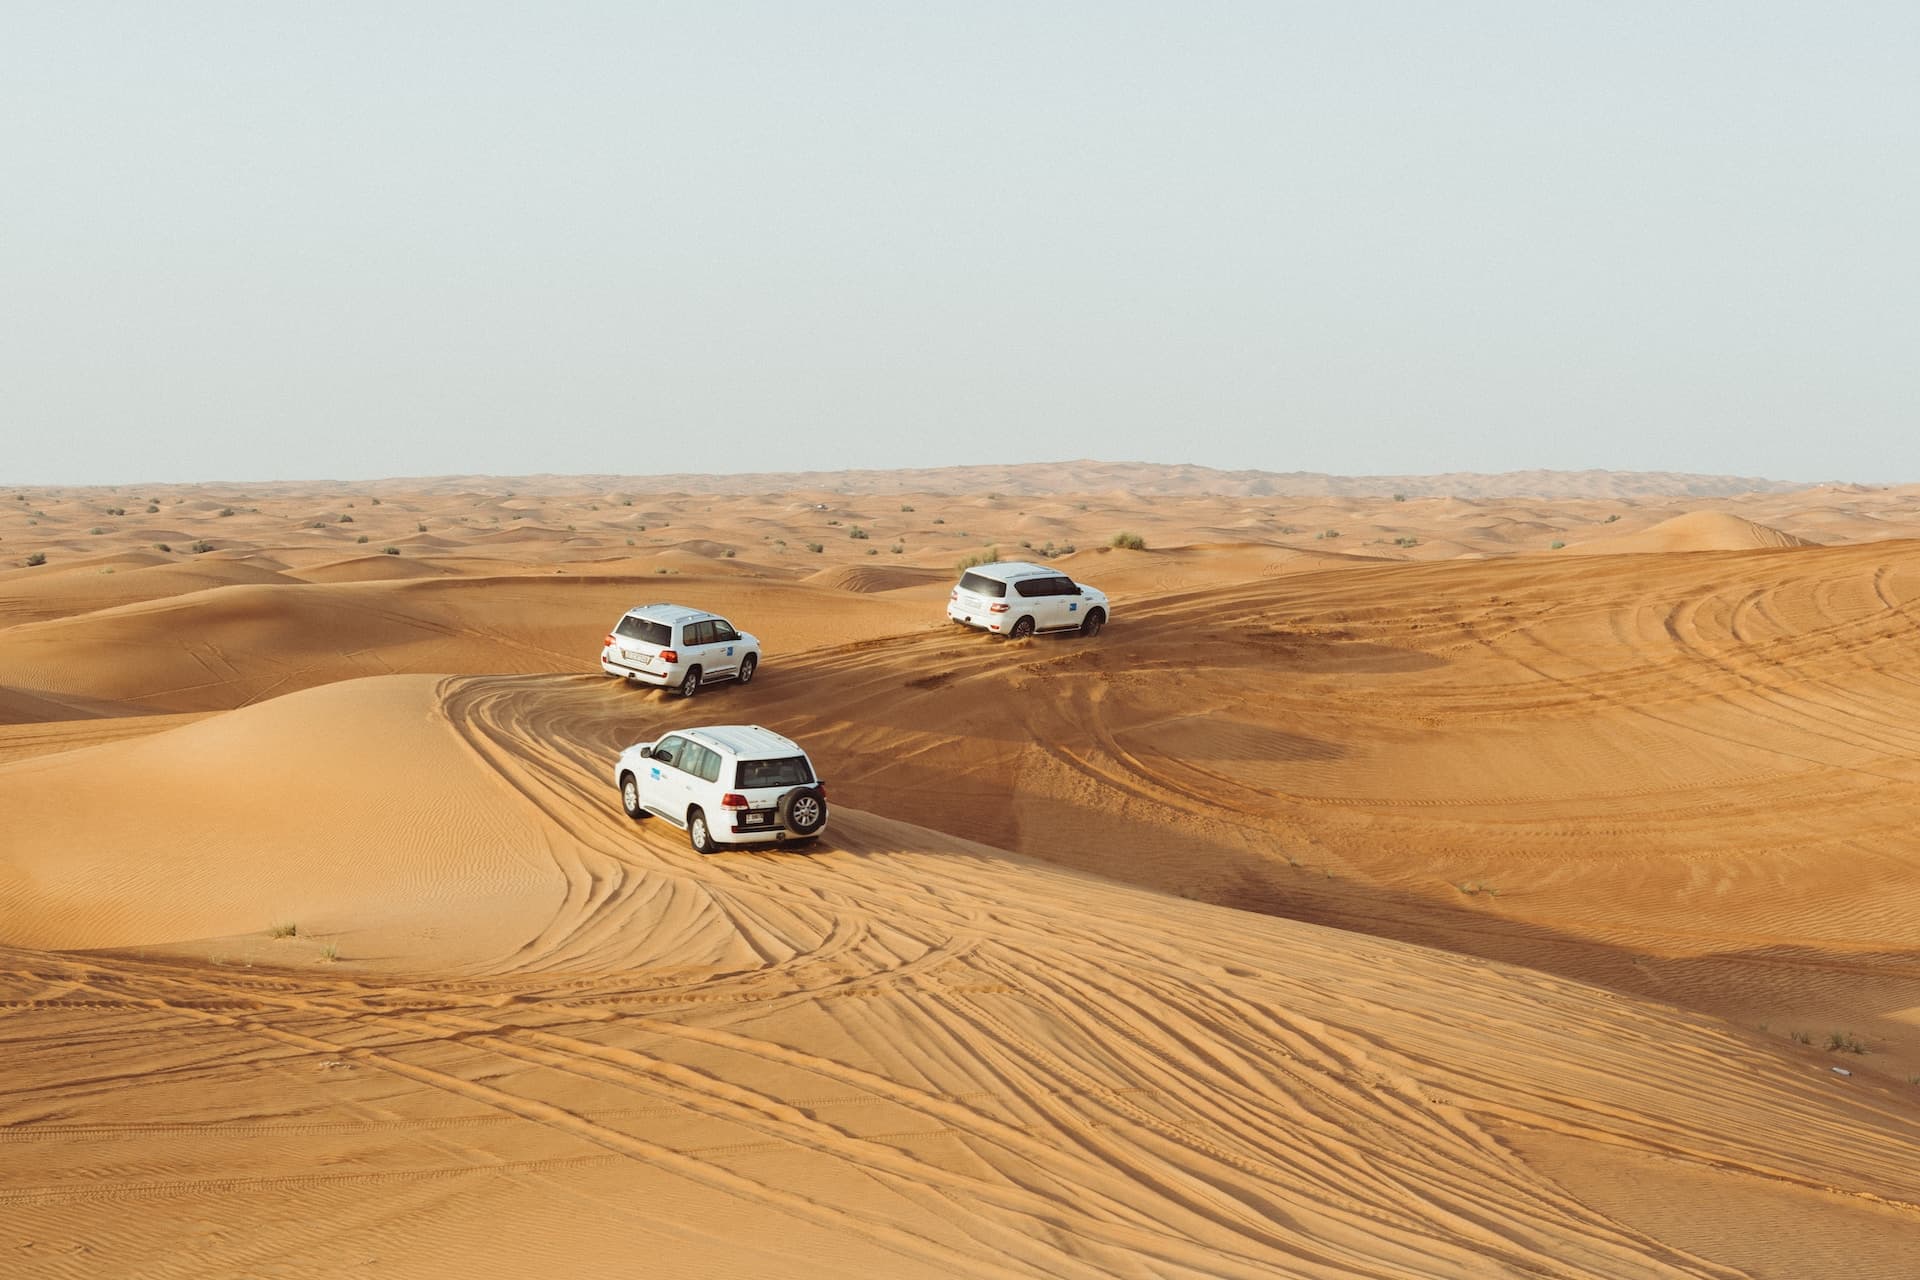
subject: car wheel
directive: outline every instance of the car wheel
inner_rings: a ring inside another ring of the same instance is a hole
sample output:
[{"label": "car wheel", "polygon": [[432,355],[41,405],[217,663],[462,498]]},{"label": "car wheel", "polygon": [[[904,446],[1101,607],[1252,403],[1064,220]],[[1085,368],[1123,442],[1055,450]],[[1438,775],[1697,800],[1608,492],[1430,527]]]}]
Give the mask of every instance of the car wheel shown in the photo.
[{"label": "car wheel", "polygon": [[1088,614],[1083,621],[1080,630],[1082,635],[1089,638],[1097,636],[1101,631],[1106,620],[1104,612],[1098,608]]},{"label": "car wheel", "polygon": [[829,814],[825,795],[816,787],[794,789],[782,797],[778,806],[778,814],[781,825],[794,835],[803,837],[815,835],[824,825]]},{"label": "car wheel", "polygon": [[1032,635],[1035,629],[1035,622],[1031,615],[1023,617],[1016,621],[1009,634],[1011,639],[1023,639]]},{"label": "car wheel", "polygon": [[637,780],[633,774],[629,773],[622,776],[621,785],[622,807],[628,817],[636,821],[645,819],[649,814],[641,804]]},{"label": "car wheel", "polygon": [[743,685],[751,682],[756,672],[757,666],[757,656],[750,654],[743,659],[740,665],[736,682]]},{"label": "car wheel", "polygon": [[703,811],[697,808],[689,810],[687,830],[693,850],[703,855],[708,855],[716,852],[718,847],[713,838]]},{"label": "car wheel", "polygon": [[678,693],[685,698],[691,698],[696,694],[700,686],[700,671],[698,667],[689,669],[678,686]]}]

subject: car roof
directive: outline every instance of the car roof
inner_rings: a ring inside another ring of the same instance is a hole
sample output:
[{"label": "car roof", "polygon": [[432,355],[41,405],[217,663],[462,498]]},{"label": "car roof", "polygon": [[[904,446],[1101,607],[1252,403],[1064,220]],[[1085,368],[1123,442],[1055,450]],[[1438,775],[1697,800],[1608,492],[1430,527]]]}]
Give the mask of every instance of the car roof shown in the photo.
[{"label": "car roof", "polygon": [[631,607],[624,616],[633,616],[659,622],[680,623],[718,617],[709,611],[671,603],[656,603]]},{"label": "car roof", "polygon": [[1027,562],[997,562],[972,567],[964,572],[974,573],[1000,581],[1012,581],[1036,576],[1059,577],[1069,576],[1059,570]]},{"label": "car roof", "polygon": [[[782,735],[757,725],[723,725],[694,727],[670,731],[707,746],[717,748],[737,758],[758,758],[804,754],[799,745]],[[663,733],[662,738],[671,735]]]}]

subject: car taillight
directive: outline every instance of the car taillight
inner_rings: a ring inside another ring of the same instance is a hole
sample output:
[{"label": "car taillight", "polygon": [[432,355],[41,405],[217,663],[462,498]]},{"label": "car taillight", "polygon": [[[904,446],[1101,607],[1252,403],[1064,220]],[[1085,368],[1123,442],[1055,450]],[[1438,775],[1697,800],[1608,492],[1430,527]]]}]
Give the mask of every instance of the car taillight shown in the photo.
[{"label": "car taillight", "polygon": [[616,642],[616,638],[614,634],[610,633],[604,638],[603,645],[604,648],[610,648],[614,646]]},{"label": "car taillight", "polygon": [[959,591],[957,587],[950,592],[950,601],[957,600],[959,596]]},{"label": "car taillight", "polygon": [[826,785],[824,780],[816,780],[814,786],[823,797],[825,793]]},{"label": "car taillight", "polygon": [[737,793],[728,793],[723,796],[719,806],[724,810],[733,811],[740,811],[748,809],[749,805],[745,797]]},{"label": "car taillight", "polygon": [[1006,602],[994,602],[989,607],[990,612],[997,613],[1003,613],[1009,611],[1010,607]]},{"label": "car taillight", "polygon": [[664,663],[671,664],[677,663],[678,657],[677,652],[672,650],[664,650],[660,652],[659,657]]}]

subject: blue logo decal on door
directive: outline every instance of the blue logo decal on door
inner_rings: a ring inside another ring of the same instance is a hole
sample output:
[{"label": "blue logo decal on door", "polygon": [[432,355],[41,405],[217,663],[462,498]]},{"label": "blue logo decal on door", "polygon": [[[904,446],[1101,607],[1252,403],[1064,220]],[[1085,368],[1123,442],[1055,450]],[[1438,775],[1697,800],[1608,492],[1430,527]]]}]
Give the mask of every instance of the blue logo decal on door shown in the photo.
[{"label": "blue logo decal on door", "polygon": [[656,766],[651,768],[650,772],[653,779],[658,780],[662,779],[662,774],[660,768]]},{"label": "blue logo decal on door", "polygon": [[1078,602],[1069,602],[1069,612],[1076,612],[1078,607]]},{"label": "blue logo decal on door", "polygon": [[728,645],[726,652],[726,656],[732,656],[734,653],[734,646]]}]

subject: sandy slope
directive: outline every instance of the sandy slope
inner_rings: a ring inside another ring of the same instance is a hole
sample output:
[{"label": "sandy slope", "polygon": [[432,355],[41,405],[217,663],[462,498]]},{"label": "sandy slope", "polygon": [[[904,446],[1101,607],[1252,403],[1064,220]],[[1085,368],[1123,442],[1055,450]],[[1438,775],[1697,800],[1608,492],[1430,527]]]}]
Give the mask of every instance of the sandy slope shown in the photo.
[{"label": "sandy slope", "polygon": [[[362,862],[319,878],[361,890],[363,922],[327,903],[318,919],[348,963],[291,972],[162,960],[7,951],[12,1063],[3,1199],[25,1274],[68,1274],[78,1240],[93,1271],[138,1265],[148,1274],[241,1274],[271,1258],[282,1274],[328,1273],[349,1259],[387,1274],[517,1274],[564,1249],[571,1269],[618,1275],[637,1251],[662,1266],[776,1276],[793,1266],[874,1274],[980,1274],[1729,1276],[1684,1226],[1658,1234],[1587,1204],[1588,1187],[1669,1185],[1746,1213],[1801,1215],[1848,1233],[1853,1274],[1869,1274],[1915,1227],[1920,1141],[1900,1123],[1912,1104],[1865,1080],[1842,1082],[1760,1038],[1562,979],[1117,887],[858,812],[843,812],[830,854],[697,858],[675,831],[631,828],[596,783],[614,719],[570,710],[593,691],[549,678],[465,681],[440,694],[440,724],[420,725],[425,682],[400,677],[281,700],[355,722],[435,780],[420,808],[451,792],[470,816],[464,833],[358,815]],[[518,822],[540,829],[494,859],[512,864],[515,954],[441,969],[411,981],[355,973],[398,929],[446,927],[443,877],[486,880],[484,846],[459,873],[444,858]],[[147,887],[148,908],[197,924],[195,889],[233,884],[232,868],[187,833],[147,845],[181,880]],[[206,734],[268,732],[264,708],[42,763],[75,772],[129,750],[200,755]],[[629,949],[665,933],[682,939],[680,967]],[[1795,1264],[1799,1244],[1746,1242],[1750,1261]],[[10,796],[60,785],[17,764],[3,775]],[[531,1227],[504,1236],[484,1226],[504,1213]],[[222,1225],[244,1200],[250,1228]],[[199,798],[232,793],[209,777]]]},{"label": "sandy slope", "polygon": [[[505,491],[462,486],[39,494],[0,515],[0,547],[64,524],[48,564],[0,574],[0,1273],[27,1276],[635,1275],[1696,1276],[1907,1278],[1920,1251],[1920,873],[1912,843],[1920,685],[1911,675],[1920,556],[1920,494],[1832,489],[1701,500],[1059,497]],[[620,816],[605,769],[617,747],[683,722],[768,723],[803,738],[830,776],[838,814],[821,852],[696,857],[677,830]],[[652,597],[710,603],[769,641],[762,679],[684,703],[600,677],[591,656],[619,610]],[[1114,594],[1117,620],[1102,638],[997,643],[938,622],[953,557],[988,540],[1057,562]],[[142,549],[171,528],[225,544],[202,554]],[[1627,554],[1556,555],[1547,540],[1605,539]],[[1149,552],[1097,549],[1119,528],[1144,533]],[[1825,1051],[1829,1031],[1857,1038],[1865,1055]]]}]

